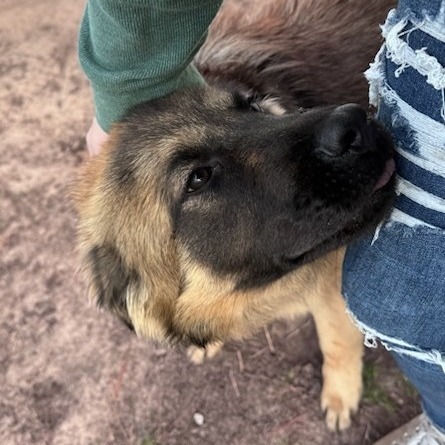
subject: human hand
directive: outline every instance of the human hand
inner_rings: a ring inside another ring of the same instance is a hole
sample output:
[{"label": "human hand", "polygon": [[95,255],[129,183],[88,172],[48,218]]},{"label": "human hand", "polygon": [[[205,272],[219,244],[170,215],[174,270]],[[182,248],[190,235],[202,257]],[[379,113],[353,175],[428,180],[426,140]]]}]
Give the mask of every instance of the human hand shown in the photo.
[{"label": "human hand", "polygon": [[104,144],[108,139],[109,135],[101,128],[96,118],[94,118],[90,127],[86,135],[86,140],[87,148],[91,157],[99,154]]}]

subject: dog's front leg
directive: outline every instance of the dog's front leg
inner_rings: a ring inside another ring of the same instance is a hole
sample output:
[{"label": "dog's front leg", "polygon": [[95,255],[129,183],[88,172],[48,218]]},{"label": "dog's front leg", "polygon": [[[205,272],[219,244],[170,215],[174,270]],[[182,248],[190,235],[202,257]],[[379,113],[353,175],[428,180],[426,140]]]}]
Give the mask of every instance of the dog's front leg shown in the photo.
[{"label": "dog's front leg", "polygon": [[343,430],[349,427],[351,422],[351,414],[357,410],[362,392],[362,375],[363,339],[361,334],[353,324],[346,312],[346,306],[340,292],[339,277],[329,273],[320,290],[323,294],[313,300],[314,304],[311,308],[315,323],[324,360],[322,369],[323,379],[323,384],[321,396],[321,408],[326,411],[326,423],[330,430]]},{"label": "dog's front leg", "polygon": [[195,364],[199,365],[203,364],[206,359],[210,360],[214,357],[219,354],[222,349],[224,344],[221,342],[215,342],[208,344],[205,348],[193,345],[187,348],[187,355],[190,361]]}]

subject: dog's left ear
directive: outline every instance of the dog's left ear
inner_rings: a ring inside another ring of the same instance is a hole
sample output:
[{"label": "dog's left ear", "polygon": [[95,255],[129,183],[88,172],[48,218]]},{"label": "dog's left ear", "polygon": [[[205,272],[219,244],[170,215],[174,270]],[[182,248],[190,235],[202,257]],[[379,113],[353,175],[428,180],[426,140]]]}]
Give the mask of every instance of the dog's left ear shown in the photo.
[{"label": "dog's left ear", "polygon": [[134,271],[128,269],[125,265],[119,253],[111,246],[100,246],[96,245],[88,253],[86,266],[91,277],[91,285],[95,300],[98,306],[110,311],[124,322],[130,329],[134,331],[134,327],[128,312],[127,301],[132,292],[136,292],[139,280],[138,274]]},{"label": "dog's left ear", "polygon": [[[113,313],[133,329],[138,336],[162,340],[171,337],[174,312],[180,284],[175,241],[173,235],[170,215],[162,196],[162,192],[156,185],[134,184],[122,186],[115,178],[112,166],[114,157],[121,140],[118,132],[126,130],[119,127],[114,127],[107,142],[99,155],[91,158],[82,169],[72,192],[78,216],[77,245],[93,301],[100,307]],[[154,179],[150,179],[156,183],[156,167],[151,164]],[[144,170],[142,159],[140,169]]]}]

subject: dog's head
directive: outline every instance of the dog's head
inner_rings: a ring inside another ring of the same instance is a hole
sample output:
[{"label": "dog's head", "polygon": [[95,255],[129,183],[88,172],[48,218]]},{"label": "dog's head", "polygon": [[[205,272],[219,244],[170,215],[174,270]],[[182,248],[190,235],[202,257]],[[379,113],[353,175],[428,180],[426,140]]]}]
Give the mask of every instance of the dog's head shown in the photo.
[{"label": "dog's head", "polygon": [[384,216],[393,195],[390,162],[392,144],[386,132],[357,106],[351,105],[285,112],[276,101],[212,88],[200,88],[175,93],[167,97],[138,106],[111,131],[110,140],[100,155],[90,160],[83,173],[76,194],[79,217],[79,238],[97,302],[118,315],[142,336],[180,338],[202,345],[211,340],[242,336],[235,321],[249,316],[247,309],[255,311],[255,298],[301,268],[377,224]]}]

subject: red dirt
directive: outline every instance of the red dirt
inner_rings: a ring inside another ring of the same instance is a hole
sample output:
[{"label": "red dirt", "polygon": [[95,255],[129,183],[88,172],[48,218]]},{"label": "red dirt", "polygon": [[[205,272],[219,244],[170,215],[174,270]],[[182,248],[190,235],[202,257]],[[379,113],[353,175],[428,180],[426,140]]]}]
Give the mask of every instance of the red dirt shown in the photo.
[{"label": "red dirt", "polygon": [[[301,320],[291,324],[277,323],[270,329],[276,352],[273,356],[262,333],[244,345],[232,344],[215,360],[200,367],[189,364],[183,352],[138,340],[115,320],[87,305],[85,285],[77,273],[78,261],[74,253],[75,216],[69,200],[68,187],[85,155],[83,138],[92,115],[91,98],[87,82],[76,64],[76,34],[83,6],[83,1],[25,0],[3,0],[0,17],[0,206],[0,291],[2,298],[0,314],[0,441],[2,445],[46,444],[63,445],[130,444],[293,445],[353,445],[368,444],[419,412],[416,397],[385,353],[373,351],[366,356],[368,378],[375,367],[376,379],[370,386],[352,428],[344,434],[328,433],[319,406],[320,378],[320,355],[312,324]],[[204,424],[198,427],[192,418],[196,412],[204,416]],[[240,355],[245,366],[241,371]]]}]

